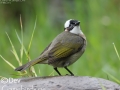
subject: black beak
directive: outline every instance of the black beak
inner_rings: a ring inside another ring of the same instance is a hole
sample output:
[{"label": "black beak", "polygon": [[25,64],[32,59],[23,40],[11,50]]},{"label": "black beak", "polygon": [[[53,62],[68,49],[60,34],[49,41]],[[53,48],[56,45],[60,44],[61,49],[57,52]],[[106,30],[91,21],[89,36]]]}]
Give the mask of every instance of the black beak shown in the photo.
[{"label": "black beak", "polygon": [[75,26],[78,26],[80,23],[80,21],[79,21],[75,23]]}]

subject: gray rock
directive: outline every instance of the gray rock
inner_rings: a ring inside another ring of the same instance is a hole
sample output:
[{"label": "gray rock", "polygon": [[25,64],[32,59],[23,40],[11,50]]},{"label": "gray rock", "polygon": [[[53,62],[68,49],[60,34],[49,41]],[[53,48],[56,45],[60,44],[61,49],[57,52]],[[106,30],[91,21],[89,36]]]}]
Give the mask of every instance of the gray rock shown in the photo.
[{"label": "gray rock", "polygon": [[[111,81],[100,78],[91,77],[85,76],[49,76],[45,77],[39,77],[27,78],[13,79],[9,80],[10,78],[5,81],[4,79],[1,79],[0,86],[0,90],[120,90],[120,85],[117,84]],[[10,81],[7,81],[8,80]]]}]

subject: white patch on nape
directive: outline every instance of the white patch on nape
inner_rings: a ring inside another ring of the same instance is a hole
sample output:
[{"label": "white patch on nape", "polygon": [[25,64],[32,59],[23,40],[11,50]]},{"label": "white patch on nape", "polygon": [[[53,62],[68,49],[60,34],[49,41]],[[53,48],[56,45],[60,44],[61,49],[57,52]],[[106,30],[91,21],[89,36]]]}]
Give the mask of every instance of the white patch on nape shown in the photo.
[{"label": "white patch on nape", "polygon": [[70,19],[66,21],[64,25],[64,29],[65,28],[69,27],[70,23],[71,22],[69,21],[73,19]]},{"label": "white patch on nape", "polygon": [[74,34],[80,35],[78,34],[83,34],[83,33],[80,28],[80,26],[75,26],[70,32]]}]

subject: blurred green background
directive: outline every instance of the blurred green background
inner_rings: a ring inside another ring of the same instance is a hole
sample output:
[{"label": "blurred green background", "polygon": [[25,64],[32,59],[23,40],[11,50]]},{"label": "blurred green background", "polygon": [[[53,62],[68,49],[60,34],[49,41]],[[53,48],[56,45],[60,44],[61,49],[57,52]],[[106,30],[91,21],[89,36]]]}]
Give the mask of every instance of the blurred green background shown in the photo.
[{"label": "blurred green background", "polygon": [[[81,21],[81,28],[87,38],[87,47],[85,52],[81,58],[75,63],[69,67],[68,68],[76,75],[83,76],[87,76],[98,77],[107,78],[107,74],[103,71],[105,71],[111,74],[117,78],[120,79],[120,62],[117,56],[112,43],[114,42],[117,48],[118,52],[120,51],[120,17],[120,0],[34,0],[36,1],[30,0],[23,0],[22,2],[18,1],[19,2],[2,3],[1,1],[0,6],[0,54],[7,60],[12,63],[15,67],[19,66],[14,56],[11,52],[12,48],[7,37],[6,32],[8,33],[15,47],[18,54],[20,57],[20,50],[21,46],[18,40],[16,35],[15,30],[17,31],[19,35],[21,35],[20,20],[20,13],[21,15],[23,24],[24,42],[25,47],[28,48],[28,46],[33,30],[35,22],[36,16],[37,18],[37,22],[32,44],[29,52],[31,59],[33,59],[40,55],[40,54],[44,49],[55,37],[57,35],[63,31],[64,29],[64,24],[66,20],[71,19],[76,19]],[[0,76],[13,77],[15,77],[10,74],[14,74],[18,73],[16,72],[0,58]],[[39,76],[45,76],[49,75],[54,71],[52,67],[47,65],[36,65],[35,67],[37,72],[39,67],[40,72]],[[59,69],[62,74],[63,75],[64,75],[69,72],[63,69]],[[27,63],[27,59],[25,55],[24,54],[23,63]],[[57,75],[56,71],[54,74]]]}]

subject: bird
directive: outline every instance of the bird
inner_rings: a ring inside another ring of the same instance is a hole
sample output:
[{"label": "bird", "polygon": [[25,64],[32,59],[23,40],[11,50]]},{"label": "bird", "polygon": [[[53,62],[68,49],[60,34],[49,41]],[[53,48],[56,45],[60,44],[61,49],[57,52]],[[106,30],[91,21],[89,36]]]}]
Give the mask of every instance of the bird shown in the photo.
[{"label": "bird", "polygon": [[74,63],[75,62],[81,57],[84,52],[86,48],[87,42],[86,37],[82,31],[80,27],[80,21],[79,21],[75,19],[70,19],[66,21],[64,25],[64,31],[62,32],[53,39],[53,40],[43,51],[36,59],[32,60],[25,64],[16,68],[15,71],[23,71],[32,66],[38,64],[47,64],[53,66],[54,70],[61,76],[61,74],[58,70],[58,68],[64,68],[68,71],[71,76],[75,76],[74,75],[67,67]]}]

